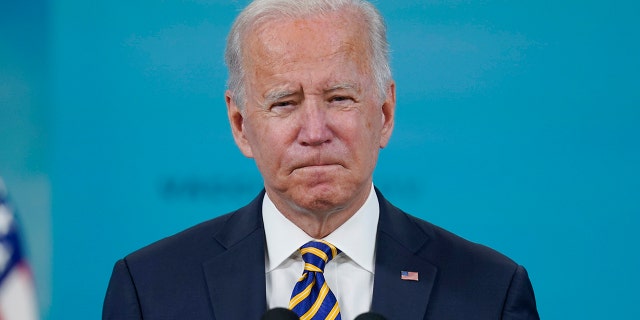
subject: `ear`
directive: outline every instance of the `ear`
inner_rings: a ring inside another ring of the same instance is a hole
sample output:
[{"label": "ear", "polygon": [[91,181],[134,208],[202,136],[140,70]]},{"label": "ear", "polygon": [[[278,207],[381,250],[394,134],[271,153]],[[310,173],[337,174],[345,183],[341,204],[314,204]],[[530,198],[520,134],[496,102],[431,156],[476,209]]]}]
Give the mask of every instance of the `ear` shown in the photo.
[{"label": "ear", "polygon": [[396,93],[395,82],[391,81],[387,89],[385,101],[383,102],[382,109],[382,127],[380,139],[380,148],[384,148],[388,143],[392,133],[394,125],[396,100]]},{"label": "ear", "polygon": [[232,97],[232,92],[228,90],[225,93],[225,99],[227,107],[227,112],[229,121],[234,139],[236,144],[240,150],[246,157],[253,158],[253,153],[249,142],[246,136],[243,111],[237,106]]}]

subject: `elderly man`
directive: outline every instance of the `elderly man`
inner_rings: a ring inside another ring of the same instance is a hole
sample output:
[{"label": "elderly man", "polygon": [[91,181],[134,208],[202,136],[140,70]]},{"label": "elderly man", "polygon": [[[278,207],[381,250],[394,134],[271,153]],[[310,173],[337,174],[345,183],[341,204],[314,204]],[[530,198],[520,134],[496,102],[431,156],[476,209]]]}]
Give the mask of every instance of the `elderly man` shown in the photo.
[{"label": "elderly man", "polygon": [[381,17],[370,3],[359,0],[256,0],[245,9],[236,20],[229,35],[226,56],[230,77],[226,100],[229,119],[234,139],[243,154],[254,159],[264,179],[264,191],[246,207],[201,224],[135,252],[116,263],[106,296],[103,314],[104,319],[258,319],[267,309],[288,307],[302,319],[352,319],[362,313],[373,311],[388,319],[538,319],[532,287],[524,268],[491,249],[471,243],[426,222],[406,214],[390,204],[373,186],[372,175],[380,150],[388,143],[394,124],[395,86],[390,73],[385,27]]}]

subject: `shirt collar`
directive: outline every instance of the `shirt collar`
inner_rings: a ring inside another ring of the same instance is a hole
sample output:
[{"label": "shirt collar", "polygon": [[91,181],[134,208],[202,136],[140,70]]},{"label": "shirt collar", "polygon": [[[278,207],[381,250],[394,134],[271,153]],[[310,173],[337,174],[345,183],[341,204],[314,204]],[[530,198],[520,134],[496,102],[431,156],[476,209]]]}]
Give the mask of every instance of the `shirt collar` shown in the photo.
[{"label": "shirt collar", "polygon": [[[377,196],[372,185],[368,198],[364,204],[352,217],[324,239],[339,248],[347,256],[364,269],[372,273],[374,272],[374,261],[376,233],[379,216],[379,206]],[[304,244],[314,239],[280,213],[266,193],[262,203],[263,217],[266,239],[266,271],[270,272],[280,265]]]}]

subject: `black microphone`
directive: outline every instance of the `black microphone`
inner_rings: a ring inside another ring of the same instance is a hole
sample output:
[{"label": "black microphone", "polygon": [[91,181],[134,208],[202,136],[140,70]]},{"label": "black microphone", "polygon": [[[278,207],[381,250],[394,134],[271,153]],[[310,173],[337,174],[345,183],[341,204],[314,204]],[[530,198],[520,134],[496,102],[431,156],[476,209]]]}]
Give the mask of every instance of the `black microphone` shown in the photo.
[{"label": "black microphone", "polygon": [[357,316],[354,320],[385,320],[387,319],[383,316],[379,314],[372,312],[367,312]]},{"label": "black microphone", "polygon": [[261,318],[261,320],[300,320],[300,318],[292,311],[288,309],[280,307],[276,308],[274,308],[269,310],[265,312]]}]

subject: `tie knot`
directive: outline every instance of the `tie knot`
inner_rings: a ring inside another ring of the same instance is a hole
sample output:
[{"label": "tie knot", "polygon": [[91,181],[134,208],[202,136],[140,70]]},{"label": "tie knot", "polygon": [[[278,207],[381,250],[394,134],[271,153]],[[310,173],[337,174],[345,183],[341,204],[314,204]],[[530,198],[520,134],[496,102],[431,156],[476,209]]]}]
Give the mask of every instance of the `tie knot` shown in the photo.
[{"label": "tie knot", "polygon": [[300,252],[305,263],[304,271],[323,272],[326,264],[341,252],[341,251],[331,244],[323,240],[315,240],[307,243],[300,248]]}]

